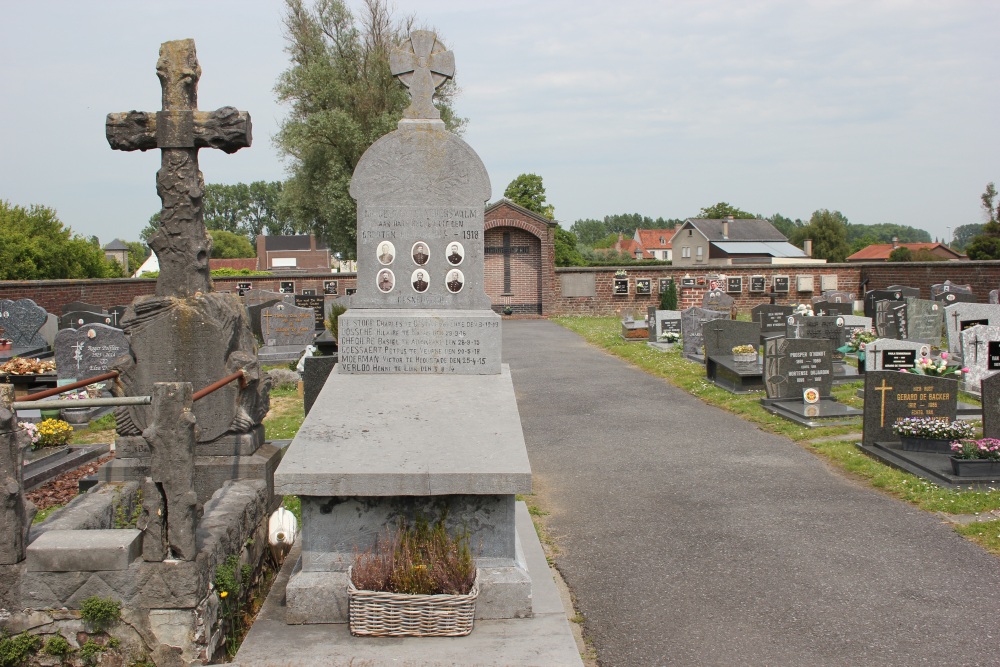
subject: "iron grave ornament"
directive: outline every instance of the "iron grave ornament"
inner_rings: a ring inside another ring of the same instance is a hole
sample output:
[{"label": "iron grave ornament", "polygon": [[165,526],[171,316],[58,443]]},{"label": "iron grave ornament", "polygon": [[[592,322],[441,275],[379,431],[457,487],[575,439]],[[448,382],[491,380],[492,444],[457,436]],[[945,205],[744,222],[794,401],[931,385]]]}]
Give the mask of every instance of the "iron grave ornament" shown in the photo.
[{"label": "iron grave ornament", "polygon": [[408,40],[404,41],[400,48],[394,49],[390,55],[390,70],[409,90],[412,104],[403,111],[403,119],[440,119],[440,112],[432,103],[433,93],[455,74],[455,64],[454,53],[443,46],[432,31],[419,30],[411,32]]}]

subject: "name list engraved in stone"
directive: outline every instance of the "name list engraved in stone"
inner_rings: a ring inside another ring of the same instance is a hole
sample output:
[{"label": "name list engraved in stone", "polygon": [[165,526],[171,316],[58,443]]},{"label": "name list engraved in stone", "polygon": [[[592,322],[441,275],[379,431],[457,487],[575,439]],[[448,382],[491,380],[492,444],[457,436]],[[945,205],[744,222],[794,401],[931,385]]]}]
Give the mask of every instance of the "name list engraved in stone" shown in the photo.
[{"label": "name list engraved in stone", "polygon": [[341,372],[352,373],[455,373],[486,374],[499,367],[499,352],[500,320],[472,318],[424,318],[367,316],[346,318],[341,315],[339,351]]},{"label": "name list engraved in stone", "polygon": [[[362,240],[391,240],[402,238],[404,231],[409,235],[416,233],[450,233],[456,238],[478,238],[478,232],[474,229],[470,231],[465,228],[482,219],[481,209],[470,207],[424,207],[364,207],[359,216]],[[462,233],[475,233],[475,236],[467,236]]]}]

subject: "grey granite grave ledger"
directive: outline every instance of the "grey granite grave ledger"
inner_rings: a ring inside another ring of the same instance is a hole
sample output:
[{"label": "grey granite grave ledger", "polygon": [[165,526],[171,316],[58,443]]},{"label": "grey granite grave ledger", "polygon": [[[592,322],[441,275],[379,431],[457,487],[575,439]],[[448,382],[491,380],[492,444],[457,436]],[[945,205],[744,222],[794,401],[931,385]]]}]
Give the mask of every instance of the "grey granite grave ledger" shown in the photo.
[{"label": "grey granite grave ledger", "polygon": [[702,308],[709,310],[724,311],[729,312],[736,301],[734,298],[721,289],[709,290],[703,297]]},{"label": "grey granite grave ledger", "polygon": [[681,312],[681,321],[683,348],[683,355],[691,357],[699,357],[703,355],[704,338],[703,333],[703,325],[707,322],[719,319],[729,319],[729,313],[709,310],[698,307],[691,307]]},{"label": "grey granite grave ledger", "polygon": [[976,325],[961,331],[963,351],[964,349],[963,363],[968,369],[967,373],[962,376],[963,388],[970,393],[978,394],[980,390],[980,382],[1000,371],[1000,326]]},{"label": "grey granite grave ledger", "polygon": [[913,341],[906,341],[894,339],[878,339],[866,345],[865,371],[899,370],[914,368],[918,361],[925,358],[930,358],[931,352],[929,345]]},{"label": "grey granite grave ledger", "polygon": [[654,341],[659,340],[661,335],[670,332],[681,334],[681,311],[671,310],[659,310],[652,307],[649,309],[651,320],[649,323],[650,341]]},{"label": "grey granite grave ledger", "polygon": [[484,204],[490,195],[489,175],[475,151],[446,129],[431,101],[432,93],[454,72],[454,57],[428,31],[414,31],[391,57],[391,69],[410,90],[412,101],[395,131],[379,139],[361,156],[349,189],[358,202],[358,288],[339,320],[339,359],[275,472],[275,490],[300,496],[302,503],[302,557],[285,590],[288,623],[342,623],[347,621],[347,569],[356,553],[370,548],[379,534],[402,518],[445,519],[450,527],[465,527],[482,550],[477,556],[480,592],[475,618],[519,618],[531,613],[531,586],[520,543],[535,536],[518,534],[514,521],[515,494],[531,489],[531,475],[509,368],[501,363],[501,322],[484,290]]},{"label": "grey granite grave ledger", "polygon": [[975,325],[981,325],[1000,326],[1000,305],[969,303],[960,302],[946,306],[944,317],[947,336],[948,351],[953,355],[957,355],[956,362],[963,358],[963,350],[960,332]]},{"label": "grey granite grave ledger", "polygon": [[117,328],[100,324],[89,324],[79,329],[62,329],[57,334],[54,349],[57,368],[57,377],[62,380],[72,379],[77,380],[87,379],[107,372],[119,358],[129,354],[130,350],[129,342],[123,331]]},{"label": "grey granite grave ledger", "polygon": [[705,323],[702,328],[706,357],[719,357],[732,356],[732,348],[739,345],[749,345],[758,348],[761,330],[758,323],[724,319],[717,319]]},{"label": "grey granite grave ledger", "polygon": [[865,374],[865,391],[863,445],[872,445],[876,442],[898,442],[899,438],[892,430],[893,425],[901,419],[909,417],[933,417],[952,421],[956,417],[959,383],[952,379],[892,371],[874,371]]},{"label": "grey granite grave ledger", "polygon": [[4,299],[0,300],[0,337],[12,339],[14,348],[46,348],[46,342],[39,332],[47,320],[47,312],[30,299],[25,298],[16,300]]},{"label": "grey granite grave ledger", "polygon": [[906,339],[923,343],[937,347],[941,347],[944,322],[944,306],[939,302],[906,297],[907,325]]},{"label": "grey granite grave ledger", "polygon": [[805,389],[814,388],[818,390],[820,397],[829,397],[833,384],[833,371],[832,348],[829,340],[817,339],[800,339],[772,338],[764,342],[764,384],[768,399],[780,399],[801,398]]},{"label": "grey granite grave ledger", "polygon": [[873,324],[872,319],[864,316],[847,315],[843,316],[845,333],[845,341],[850,339],[854,331],[859,330],[873,330]]}]

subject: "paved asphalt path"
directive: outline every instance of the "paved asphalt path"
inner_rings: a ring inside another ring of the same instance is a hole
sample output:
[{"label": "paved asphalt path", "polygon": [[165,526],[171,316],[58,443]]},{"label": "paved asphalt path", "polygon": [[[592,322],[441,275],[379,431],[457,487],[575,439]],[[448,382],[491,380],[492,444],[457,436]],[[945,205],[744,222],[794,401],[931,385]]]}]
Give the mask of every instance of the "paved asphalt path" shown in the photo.
[{"label": "paved asphalt path", "polygon": [[937,518],[848,480],[787,439],[762,432],[749,423],[713,407],[589,345],[573,333],[549,321],[504,321],[504,361],[510,364],[537,491],[551,511],[550,527],[563,553],[555,560],[574,594],[602,666],[707,665],[1000,665],[1000,561],[962,538]]}]

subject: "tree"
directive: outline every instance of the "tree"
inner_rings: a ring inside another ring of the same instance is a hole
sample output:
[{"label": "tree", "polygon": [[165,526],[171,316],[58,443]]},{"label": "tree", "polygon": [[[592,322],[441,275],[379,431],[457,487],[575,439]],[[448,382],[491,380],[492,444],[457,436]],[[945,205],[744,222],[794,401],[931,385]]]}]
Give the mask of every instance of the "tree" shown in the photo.
[{"label": "tree", "polygon": [[223,230],[214,230],[208,230],[213,240],[212,257],[221,259],[242,258],[248,258],[257,256],[255,248],[243,235]]},{"label": "tree", "polygon": [[557,226],[555,230],[554,250],[556,266],[582,266],[587,264],[577,247],[577,237],[570,231],[565,230]]},{"label": "tree", "polygon": [[[353,16],[343,0],[319,0],[309,9],[303,0],[286,0],[284,23],[290,65],[279,78],[275,88],[279,100],[291,106],[290,114],[282,123],[275,141],[280,151],[289,159],[291,175],[281,194],[280,209],[299,231],[311,231],[326,242],[333,252],[352,259],[356,252],[356,204],[347,192],[352,174],[363,153],[376,140],[395,129],[410,98],[405,88],[390,74],[389,53],[403,40],[413,23],[413,18],[396,21],[384,0],[364,0],[359,17]],[[455,115],[451,104],[458,89],[451,80],[437,90],[436,98],[445,127],[459,133],[465,121]]]},{"label": "tree", "polygon": [[962,251],[967,247],[974,237],[982,233],[984,226],[983,224],[966,224],[955,228],[951,244],[952,249]]},{"label": "tree", "polygon": [[787,237],[791,237],[792,233],[798,228],[803,227],[805,223],[800,219],[792,220],[777,213],[776,213],[767,219],[782,234]]},{"label": "tree", "polygon": [[711,206],[701,209],[696,217],[706,219],[723,219],[730,215],[737,219],[752,219],[757,216],[737,208],[725,202],[720,202]]},{"label": "tree", "polygon": [[890,252],[888,259],[889,262],[909,262],[914,261],[913,254],[909,248],[905,247],[897,247]]},{"label": "tree", "polygon": [[825,259],[831,262],[843,262],[850,253],[851,248],[846,239],[846,233],[849,222],[846,217],[838,211],[831,211],[822,209],[814,212],[808,225],[795,230],[789,241],[795,245],[803,248],[804,240],[809,239],[813,240],[813,257]]},{"label": "tree", "polygon": [[542,177],[535,174],[531,173],[518,175],[507,187],[504,192],[504,197],[514,203],[551,220],[554,219],[554,207],[546,203],[546,195]]},{"label": "tree", "polygon": [[981,202],[988,221],[983,227],[981,233],[973,238],[965,250],[969,258],[975,260],[987,260],[1000,259],[1000,222],[998,222],[999,203],[995,209],[994,204],[997,194],[994,182],[987,183],[985,192],[981,196]]},{"label": "tree", "polygon": [[129,270],[132,274],[138,269],[149,255],[151,251],[145,243],[132,241],[126,241],[125,244],[128,248],[128,264]]},{"label": "tree", "polygon": [[863,247],[876,243],[891,243],[894,239],[902,243],[918,243],[931,241],[931,236],[927,231],[909,226],[889,223],[881,223],[872,225],[854,224],[847,224],[847,242],[854,247],[859,239],[866,237],[873,239],[870,243],[866,243]]},{"label": "tree", "polygon": [[579,243],[583,245],[593,247],[594,243],[607,236],[608,232],[607,228],[603,221],[594,219],[580,219],[573,223],[569,231],[573,233],[577,238]]},{"label": "tree", "polygon": [[53,209],[38,205],[25,208],[0,199],[0,280],[28,280],[121,277],[123,273],[121,266],[115,261],[106,259],[102,250],[88,239],[74,233],[59,220]]},{"label": "tree", "polygon": [[997,191],[993,182],[987,184],[986,189],[981,196],[982,206],[986,214],[987,222],[997,222],[998,218],[998,211],[1000,211],[1000,204],[994,209],[994,201],[997,195]]}]

